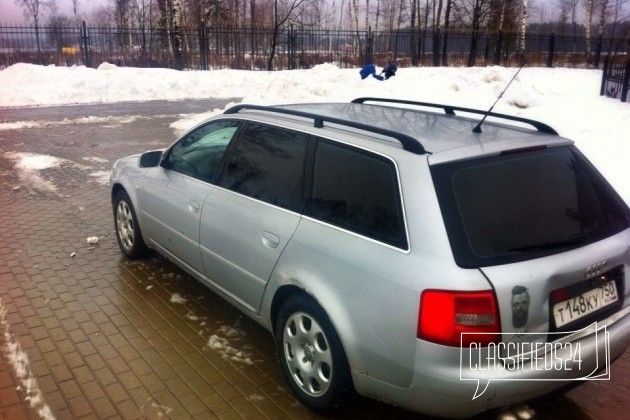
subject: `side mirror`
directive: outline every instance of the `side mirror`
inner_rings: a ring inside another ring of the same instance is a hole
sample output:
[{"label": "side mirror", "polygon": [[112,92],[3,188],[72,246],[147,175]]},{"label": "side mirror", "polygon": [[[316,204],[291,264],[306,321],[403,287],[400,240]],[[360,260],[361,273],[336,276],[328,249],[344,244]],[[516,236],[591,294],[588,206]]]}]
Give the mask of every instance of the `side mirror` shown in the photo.
[{"label": "side mirror", "polygon": [[151,151],[143,153],[140,157],[139,162],[139,166],[143,168],[149,168],[158,166],[161,160],[162,154],[162,150],[154,150],[156,151]]}]

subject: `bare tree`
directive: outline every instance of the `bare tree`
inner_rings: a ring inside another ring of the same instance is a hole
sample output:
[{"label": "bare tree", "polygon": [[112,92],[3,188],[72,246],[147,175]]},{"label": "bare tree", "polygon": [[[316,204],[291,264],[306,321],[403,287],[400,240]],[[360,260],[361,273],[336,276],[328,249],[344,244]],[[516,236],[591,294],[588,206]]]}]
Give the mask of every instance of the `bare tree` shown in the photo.
[{"label": "bare tree", "polygon": [[441,29],[441,19],[443,3],[443,0],[438,0],[436,4],[436,0],[433,0],[433,40],[432,45],[433,65],[438,67],[439,63],[439,45]]},{"label": "bare tree", "polygon": [[23,15],[28,19],[32,19],[35,30],[36,36],[36,42],[38,53],[40,50],[39,25],[40,13],[40,9],[43,4],[43,0],[15,0],[15,3],[23,9]]},{"label": "bare tree", "polygon": [[417,21],[419,26],[419,0],[411,0],[410,23],[410,29],[411,33],[410,42],[410,53],[412,66],[417,66],[419,62],[418,59],[417,37],[416,24]]},{"label": "bare tree", "polygon": [[604,29],[606,24],[606,18],[609,0],[601,0],[600,5],[599,3],[600,10],[598,30],[596,51],[596,55],[594,61],[597,68],[599,65],[601,54],[603,42]]},{"label": "bare tree", "polygon": [[444,17],[444,31],[442,47],[442,53],[441,58],[443,66],[448,66],[448,53],[447,55],[448,47],[448,40],[450,25],[450,20],[453,0],[447,0],[446,5]]},{"label": "bare tree", "polygon": [[357,31],[358,33],[359,27],[359,0],[351,0],[350,10],[351,14],[351,30],[353,31]]},{"label": "bare tree", "polygon": [[522,0],[522,3],[520,19],[520,34],[519,53],[522,59],[525,57],[526,37],[527,24],[528,16],[528,0]]},{"label": "bare tree", "polygon": [[469,67],[475,65],[478,52],[478,46],[480,37],[483,31],[487,30],[492,8],[492,0],[461,0],[454,4],[456,13],[454,17],[462,27],[470,28],[471,32],[471,42],[467,64]]},{"label": "bare tree", "polygon": [[72,0],[72,5],[73,15],[76,22],[80,21],[79,20],[78,13],[79,0]]},{"label": "bare tree", "polygon": [[591,34],[593,18],[593,0],[585,0],[585,14],[586,12],[585,19],[585,43],[586,49],[587,59],[590,63],[591,57]]},{"label": "bare tree", "polygon": [[[612,23],[610,32],[609,36],[610,42],[609,40],[608,54],[612,53],[613,45],[613,39],[615,39],[617,31],[623,19],[622,15],[625,6],[628,2],[628,0],[614,0],[612,4],[611,3],[612,9]],[[615,47],[615,55],[617,51],[624,43],[628,43],[628,38],[630,34],[630,25],[625,25],[624,33],[622,37],[619,37],[619,41]]]},{"label": "bare tree", "polygon": [[571,30],[573,34],[573,50],[575,51],[577,44],[577,7],[580,0],[559,0],[562,16],[562,23],[564,28],[564,24],[569,15],[571,20]]},{"label": "bare tree", "polygon": [[273,69],[273,61],[275,57],[278,40],[283,25],[296,16],[301,9],[306,0],[273,0],[273,12],[272,35],[270,47],[270,52],[267,63],[267,70],[270,71]]},{"label": "bare tree", "polygon": [[116,22],[116,26],[121,30],[129,27],[130,5],[130,0],[114,0],[115,12]]},{"label": "bare tree", "polygon": [[59,9],[58,0],[49,0],[44,3],[44,5],[48,10],[50,14],[50,17],[52,20],[59,15]]},{"label": "bare tree", "polygon": [[103,27],[112,25],[115,21],[114,17],[115,13],[111,5],[107,4],[96,8],[90,13],[89,18],[90,23],[94,25]]},{"label": "bare tree", "polygon": [[157,0],[157,4],[161,15],[159,23],[162,30],[165,35],[165,43],[170,46],[174,61],[174,68],[180,70],[184,69],[184,63],[183,46],[184,42],[183,35],[183,13],[181,0]]}]

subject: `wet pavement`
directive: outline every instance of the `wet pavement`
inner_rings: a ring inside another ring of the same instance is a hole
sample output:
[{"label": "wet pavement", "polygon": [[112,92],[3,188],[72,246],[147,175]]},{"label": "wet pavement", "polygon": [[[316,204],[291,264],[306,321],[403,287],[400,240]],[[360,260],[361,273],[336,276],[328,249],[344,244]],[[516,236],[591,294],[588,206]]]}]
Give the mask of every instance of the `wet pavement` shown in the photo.
[{"label": "wet pavement", "polygon": [[[137,103],[67,107],[0,109],[0,419],[64,419],[217,418],[322,419],[297,403],[286,387],[276,361],[272,335],[158,255],[141,262],[128,261],[118,250],[114,232],[107,179],[110,166],[118,157],[166,146],[175,139],[169,124],[186,114],[220,108],[230,101],[201,101]],[[571,418],[621,418],[630,408],[630,351],[612,365],[611,381],[591,381],[562,396],[556,396],[530,404],[542,419]],[[406,411],[359,397],[351,397],[337,412],[336,418],[422,418]],[[58,166],[39,170],[16,170],[17,153],[31,153],[58,157]],[[151,118],[99,120],[95,124],[83,116],[140,115]],[[29,128],[3,129],[3,122],[36,121]],[[98,236],[96,244],[87,241]]]}]

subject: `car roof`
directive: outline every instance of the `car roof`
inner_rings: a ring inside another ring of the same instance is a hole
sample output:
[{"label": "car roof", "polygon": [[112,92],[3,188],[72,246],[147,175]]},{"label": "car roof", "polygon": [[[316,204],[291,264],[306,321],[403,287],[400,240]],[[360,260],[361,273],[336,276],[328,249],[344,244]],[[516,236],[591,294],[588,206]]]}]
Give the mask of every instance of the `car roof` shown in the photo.
[{"label": "car roof", "polygon": [[[391,133],[391,145],[409,150],[404,142],[417,141],[421,147],[411,151],[418,154],[428,153],[433,155],[432,162],[457,160],[473,156],[495,154],[502,151],[532,147],[566,144],[573,143],[559,136],[552,128],[541,122],[502,114],[492,114],[481,126],[480,134],[473,131],[486,111],[442,105],[383,99],[384,103],[363,103],[361,99],[379,101],[379,98],[360,98],[357,102],[343,103],[310,103],[275,105],[270,107],[238,105],[225,113],[236,113],[242,110],[259,113],[278,112],[288,112],[287,120],[296,121],[295,116],[314,119],[316,128],[324,128],[324,122],[333,122],[326,127],[338,127],[340,122],[347,121],[350,126],[343,129],[374,132],[382,144],[382,136]],[[359,136],[359,145],[365,146],[365,136]],[[393,134],[399,134],[403,139],[395,139]],[[317,121],[316,116],[324,117],[323,121]]]}]

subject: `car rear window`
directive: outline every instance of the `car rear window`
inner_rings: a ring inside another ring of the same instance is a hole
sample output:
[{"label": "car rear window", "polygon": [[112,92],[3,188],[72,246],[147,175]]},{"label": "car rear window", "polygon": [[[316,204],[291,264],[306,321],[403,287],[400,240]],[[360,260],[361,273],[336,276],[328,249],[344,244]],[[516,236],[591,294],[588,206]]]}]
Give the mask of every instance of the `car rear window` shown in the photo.
[{"label": "car rear window", "polygon": [[630,216],[627,206],[594,167],[573,146],[566,146],[438,165],[432,167],[432,173],[454,256],[461,267],[477,267],[504,264],[549,255],[592,243],[630,227]]}]

